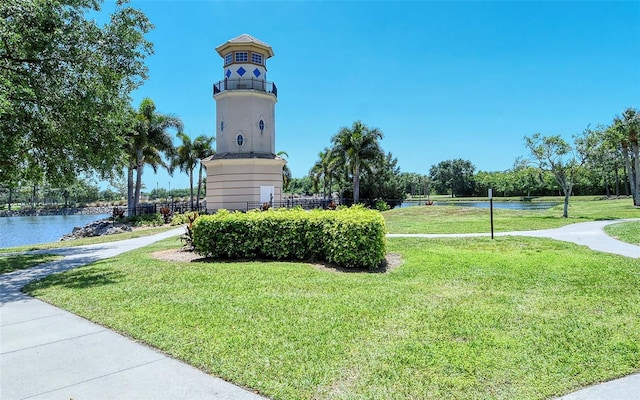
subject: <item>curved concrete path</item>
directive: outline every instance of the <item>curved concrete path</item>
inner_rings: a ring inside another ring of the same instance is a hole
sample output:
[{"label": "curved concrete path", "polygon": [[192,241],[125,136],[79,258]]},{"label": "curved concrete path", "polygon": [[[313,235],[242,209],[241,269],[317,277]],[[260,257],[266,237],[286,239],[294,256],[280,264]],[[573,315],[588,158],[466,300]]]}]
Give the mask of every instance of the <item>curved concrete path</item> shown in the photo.
[{"label": "curved concrete path", "polygon": [[152,236],[109,243],[42,251],[63,255],[64,259],[0,276],[0,399],[239,399],[263,399],[263,397],[214,377],[152,349],[61,309],[27,296],[19,290],[31,281],[142,247],[162,239],[179,235],[184,232],[183,227]]},{"label": "curved concrete path", "polygon": [[[31,281],[117,255],[183,233],[183,228],[147,237],[102,244],[51,250],[45,252],[65,255],[64,259],[0,276],[0,399],[11,399],[87,398],[96,399],[131,398],[140,399],[264,399],[254,393],[221,380],[68,312],[30,297],[21,292],[21,288]],[[551,230],[498,233],[497,236],[522,236],[545,237],[581,244],[596,250],[640,258],[640,247],[627,244],[611,238],[604,233],[603,227],[609,224],[631,220],[583,222]],[[626,399],[640,398],[640,373],[584,389],[560,398],[564,400]],[[414,235],[390,234],[389,237],[457,237],[488,236],[491,234],[460,234],[448,235],[418,234]]]},{"label": "curved concrete path", "polygon": [[[640,258],[640,246],[633,245],[620,241],[609,236],[604,232],[604,227],[611,224],[634,221],[640,221],[640,219],[624,219],[620,220],[595,221],[571,224],[563,227],[553,229],[525,231],[501,232],[494,233],[494,236],[524,236],[549,238],[562,241],[570,242],[589,247],[593,250],[626,256],[632,258]],[[468,234],[388,234],[387,237],[421,237],[426,238],[449,237],[489,237],[491,233],[472,233]]]}]

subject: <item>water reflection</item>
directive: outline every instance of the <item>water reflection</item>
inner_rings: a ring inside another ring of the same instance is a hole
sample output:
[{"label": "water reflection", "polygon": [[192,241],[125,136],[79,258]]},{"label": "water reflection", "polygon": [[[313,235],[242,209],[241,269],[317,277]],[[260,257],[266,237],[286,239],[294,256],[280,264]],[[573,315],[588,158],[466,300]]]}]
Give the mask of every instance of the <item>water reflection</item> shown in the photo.
[{"label": "water reflection", "polygon": [[0,218],[0,248],[11,247],[58,241],[64,234],[71,233],[75,226],[83,226],[93,221],[109,217],[109,215],[57,215],[35,216],[5,217]]}]

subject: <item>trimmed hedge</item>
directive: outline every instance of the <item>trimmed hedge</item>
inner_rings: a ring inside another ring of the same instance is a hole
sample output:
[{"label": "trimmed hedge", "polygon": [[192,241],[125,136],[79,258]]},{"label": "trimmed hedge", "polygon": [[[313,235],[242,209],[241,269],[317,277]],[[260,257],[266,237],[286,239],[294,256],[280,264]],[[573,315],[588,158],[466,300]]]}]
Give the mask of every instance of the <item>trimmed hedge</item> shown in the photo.
[{"label": "trimmed hedge", "polygon": [[256,210],[245,213],[220,210],[215,214],[198,217],[193,224],[193,244],[196,253],[207,257],[241,259],[275,259],[322,260],[344,267],[362,267],[374,269],[379,267],[385,256],[385,223],[379,212],[357,206],[335,210],[323,210],[281,209],[262,212]]}]

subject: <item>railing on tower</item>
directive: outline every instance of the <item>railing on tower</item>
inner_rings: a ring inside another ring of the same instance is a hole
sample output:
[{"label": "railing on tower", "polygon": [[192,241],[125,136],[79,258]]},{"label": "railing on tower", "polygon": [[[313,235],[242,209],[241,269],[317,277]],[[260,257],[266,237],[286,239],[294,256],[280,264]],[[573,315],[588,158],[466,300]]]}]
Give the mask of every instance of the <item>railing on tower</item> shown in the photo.
[{"label": "railing on tower", "polygon": [[277,98],[277,88],[275,83],[253,78],[240,78],[238,79],[225,79],[213,84],[213,94],[215,95],[224,91],[231,90],[256,90],[274,94]]}]

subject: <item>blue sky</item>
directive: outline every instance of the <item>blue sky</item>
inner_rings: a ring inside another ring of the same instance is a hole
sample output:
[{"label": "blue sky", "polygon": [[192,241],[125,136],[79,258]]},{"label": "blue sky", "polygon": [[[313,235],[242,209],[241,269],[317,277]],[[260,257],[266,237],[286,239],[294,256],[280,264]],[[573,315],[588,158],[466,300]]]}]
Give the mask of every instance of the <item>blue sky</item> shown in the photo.
[{"label": "blue sky", "polygon": [[[276,55],[267,61],[268,79],[278,85],[278,102],[276,106],[276,149],[286,151],[294,178],[305,176],[331,138],[340,128],[358,120],[383,132],[382,148],[397,157],[402,171],[428,174],[429,167],[445,159],[460,158],[471,160],[477,170],[500,171],[511,167],[516,157],[526,155],[522,137],[538,132],[544,135],[560,134],[569,139],[590,125],[607,124],[627,106],[640,107],[640,2],[558,2],[302,1],[183,1],[133,0],[131,5],[144,11],[156,28],[147,37],[155,44],[155,54],[147,59],[150,78],[133,96],[136,108],[144,96],[152,98],[160,112],[177,115],[185,122],[185,133],[193,137],[203,134],[215,137],[215,103],[212,97],[212,84],[223,78],[222,60],[214,50],[217,46],[245,32],[271,45]],[[173,177],[147,169],[143,180],[149,190],[156,187],[188,187],[187,176],[176,171]],[[102,12],[113,10],[108,2]]]}]

